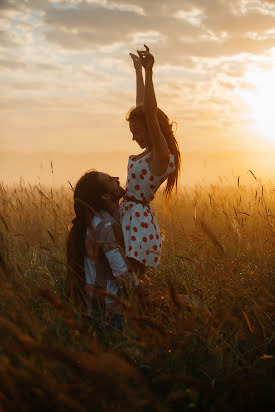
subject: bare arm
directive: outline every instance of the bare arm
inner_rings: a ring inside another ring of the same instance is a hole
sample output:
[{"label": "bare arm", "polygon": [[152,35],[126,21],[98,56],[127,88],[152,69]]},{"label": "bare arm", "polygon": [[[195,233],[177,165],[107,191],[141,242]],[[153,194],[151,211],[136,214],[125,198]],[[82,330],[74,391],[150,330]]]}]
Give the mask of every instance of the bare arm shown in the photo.
[{"label": "bare arm", "polygon": [[133,61],[135,70],[136,72],[136,106],[139,106],[143,104],[144,94],[144,85],[142,69],[142,64],[140,59],[139,56],[136,55],[132,53],[130,53],[130,55]]},{"label": "bare arm", "polygon": [[149,53],[149,49],[145,44],[146,51],[138,51],[140,58],[145,69],[145,82],[143,106],[148,130],[152,144],[152,158],[149,163],[149,166],[152,173],[156,175],[160,175],[164,173],[168,167],[169,157],[169,152],[166,140],[160,128],[157,113],[157,104],[153,82],[153,73],[154,57]]}]

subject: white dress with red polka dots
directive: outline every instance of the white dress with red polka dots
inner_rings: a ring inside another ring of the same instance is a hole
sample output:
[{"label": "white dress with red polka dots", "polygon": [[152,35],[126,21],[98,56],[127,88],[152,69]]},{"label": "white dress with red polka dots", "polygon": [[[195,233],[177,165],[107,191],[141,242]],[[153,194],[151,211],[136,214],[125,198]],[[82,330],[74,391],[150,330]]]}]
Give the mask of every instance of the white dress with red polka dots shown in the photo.
[{"label": "white dress with red polka dots", "polygon": [[155,267],[159,264],[162,241],[159,227],[153,210],[149,203],[153,199],[156,192],[160,186],[167,178],[169,174],[175,171],[174,155],[170,154],[169,164],[165,173],[160,176],[154,176],[150,171],[148,164],[150,152],[139,159],[134,160],[134,156],[129,156],[128,167],[128,175],[126,187],[126,196],[143,202],[144,204],[124,199],[120,208],[120,219],[124,236],[126,255],[137,260],[147,266]]}]

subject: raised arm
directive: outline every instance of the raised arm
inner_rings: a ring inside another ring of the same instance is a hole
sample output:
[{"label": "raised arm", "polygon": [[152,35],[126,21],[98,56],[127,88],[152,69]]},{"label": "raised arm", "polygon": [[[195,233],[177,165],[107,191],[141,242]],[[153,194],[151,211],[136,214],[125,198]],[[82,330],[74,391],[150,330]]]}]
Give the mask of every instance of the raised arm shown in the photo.
[{"label": "raised arm", "polygon": [[142,64],[145,69],[145,82],[143,106],[146,122],[152,145],[152,160],[148,163],[152,173],[156,175],[160,175],[164,173],[168,167],[169,157],[169,152],[166,140],[160,128],[160,127],[157,115],[157,104],[153,82],[153,73],[154,57],[150,52],[148,47],[144,44],[146,51],[138,51]]},{"label": "raised arm", "polygon": [[134,66],[136,73],[136,106],[142,105],[143,104],[144,94],[144,85],[142,69],[142,64],[140,59],[139,56],[136,55],[132,53],[129,53],[133,61]]}]

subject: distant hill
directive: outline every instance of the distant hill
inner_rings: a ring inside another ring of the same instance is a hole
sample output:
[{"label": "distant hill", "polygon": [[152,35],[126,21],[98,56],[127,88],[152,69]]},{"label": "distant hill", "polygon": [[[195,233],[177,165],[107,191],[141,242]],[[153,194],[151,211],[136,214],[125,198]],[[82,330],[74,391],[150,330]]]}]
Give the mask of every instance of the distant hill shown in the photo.
[{"label": "distant hill", "polygon": [[[106,172],[115,176],[119,176],[122,184],[125,184],[127,164],[129,153],[125,152],[74,153],[48,152],[30,153],[8,152],[0,152],[0,170],[1,180],[5,183],[18,183],[23,178],[25,182],[36,183],[41,182],[41,184],[68,185],[68,180],[74,183],[83,173],[89,169],[95,169]],[[270,179],[274,181],[275,175],[275,152],[248,152],[250,153],[241,152],[203,153],[193,152],[191,153],[182,153],[182,165],[181,184],[216,183],[222,178],[224,182],[230,183],[236,181],[237,175],[241,176],[241,180],[244,184],[254,178],[248,171],[250,169],[257,176],[263,179]]]}]

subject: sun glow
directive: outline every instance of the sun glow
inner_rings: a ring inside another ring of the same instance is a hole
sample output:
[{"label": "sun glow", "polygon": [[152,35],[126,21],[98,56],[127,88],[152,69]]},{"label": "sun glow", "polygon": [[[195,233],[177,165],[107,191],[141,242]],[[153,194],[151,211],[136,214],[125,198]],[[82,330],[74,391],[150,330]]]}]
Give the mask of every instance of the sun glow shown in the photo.
[{"label": "sun glow", "polygon": [[275,141],[275,67],[273,70],[266,72],[262,71],[252,71],[247,73],[245,80],[247,84],[252,87],[242,91],[241,94],[249,109],[251,121],[251,125],[253,129],[260,138]]}]

